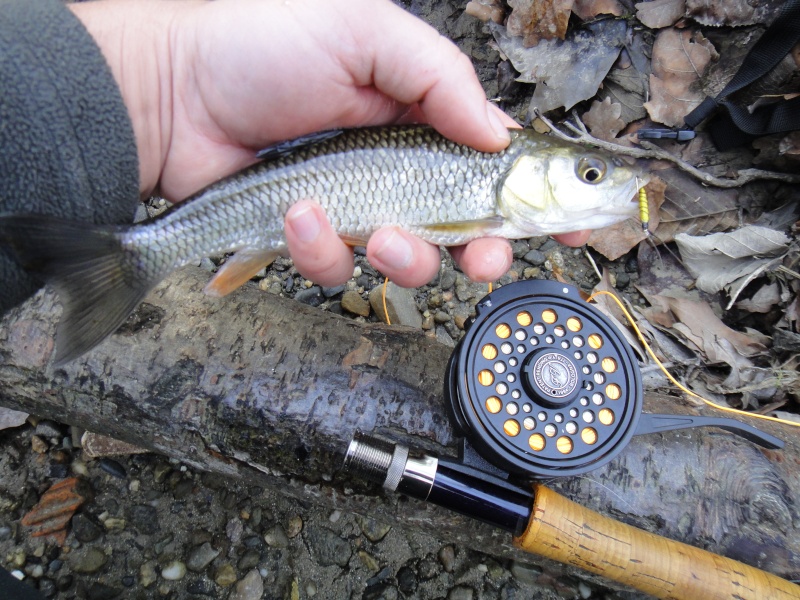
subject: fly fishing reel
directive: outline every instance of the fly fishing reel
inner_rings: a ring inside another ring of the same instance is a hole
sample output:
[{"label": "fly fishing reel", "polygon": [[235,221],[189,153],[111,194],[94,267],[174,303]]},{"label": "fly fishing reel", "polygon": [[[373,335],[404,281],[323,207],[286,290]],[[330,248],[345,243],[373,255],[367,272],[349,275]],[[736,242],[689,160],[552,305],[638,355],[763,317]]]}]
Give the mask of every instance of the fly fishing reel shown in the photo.
[{"label": "fly fishing reel", "polygon": [[457,428],[479,455],[503,471],[537,477],[576,475],[604,465],[621,453],[633,435],[697,426],[716,426],[732,431],[766,447],[782,448],[782,441],[734,419],[642,414],[642,384],[638,363],[631,349],[608,318],[581,298],[575,287],[551,281],[529,280],[507,285],[486,296],[476,307],[477,314],[449,361],[445,392]]}]

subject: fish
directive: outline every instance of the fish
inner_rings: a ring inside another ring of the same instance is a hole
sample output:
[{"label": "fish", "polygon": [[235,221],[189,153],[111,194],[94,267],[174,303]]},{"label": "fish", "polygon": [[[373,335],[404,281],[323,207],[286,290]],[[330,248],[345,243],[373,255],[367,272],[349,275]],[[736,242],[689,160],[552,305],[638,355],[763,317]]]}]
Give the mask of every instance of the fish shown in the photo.
[{"label": "fish", "polygon": [[204,289],[208,295],[222,296],[237,288],[286,251],[283,216],[294,202],[310,198],[322,204],[335,230],[350,245],[364,245],[374,230],[395,224],[433,244],[452,246],[487,236],[515,239],[606,226],[633,216],[637,212],[636,191],[649,180],[645,173],[612,155],[584,148],[526,129],[510,129],[511,143],[503,152],[487,153],[454,143],[427,126],[390,126],[329,131],[276,145],[259,153],[260,162],[209,185],[154,219],[129,226],[98,226],[34,214],[0,214],[0,242],[12,249],[21,264],[54,287],[64,308],[56,333],[55,365],[62,365],[83,355],[115,331],[155,285],[176,269],[208,257],[234,252]]}]

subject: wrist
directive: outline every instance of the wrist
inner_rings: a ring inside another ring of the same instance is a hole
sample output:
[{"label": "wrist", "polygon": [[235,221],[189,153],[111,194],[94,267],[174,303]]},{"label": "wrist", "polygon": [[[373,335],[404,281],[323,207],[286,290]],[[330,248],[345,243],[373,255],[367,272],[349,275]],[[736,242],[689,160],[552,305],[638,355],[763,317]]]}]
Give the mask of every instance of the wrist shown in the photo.
[{"label": "wrist", "polygon": [[185,2],[173,2],[119,1],[111,5],[103,1],[72,4],[68,6],[80,20],[99,46],[113,74],[130,117],[136,141],[139,166],[140,194],[149,195],[156,186],[169,148],[172,126],[172,49],[175,45],[176,28],[172,25],[185,8]]}]

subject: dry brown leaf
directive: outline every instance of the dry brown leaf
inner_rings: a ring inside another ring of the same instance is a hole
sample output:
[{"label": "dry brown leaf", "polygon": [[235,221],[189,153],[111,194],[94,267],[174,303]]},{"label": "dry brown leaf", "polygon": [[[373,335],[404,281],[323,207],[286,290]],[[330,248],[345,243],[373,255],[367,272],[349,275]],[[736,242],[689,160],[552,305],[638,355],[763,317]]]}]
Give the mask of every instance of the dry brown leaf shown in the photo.
[{"label": "dry brown leaf", "polygon": [[[750,336],[732,329],[723,323],[708,304],[680,298],[666,298],[668,305],[677,318],[686,328],[686,332],[689,337],[707,357],[711,362],[729,362],[731,349],[735,349],[736,353],[743,357],[750,357],[766,353],[767,349],[764,345]],[[726,343],[722,344],[723,339]]]},{"label": "dry brown leaf", "polygon": [[[605,228],[593,231],[587,243],[591,247],[602,254],[610,260],[615,260],[629,251],[647,237],[642,229],[640,219],[636,217]],[[664,194],[667,184],[658,177],[654,177],[646,186],[650,216],[650,230],[655,231],[659,226],[659,209],[664,200]]]},{"label": "dry brown leaf", "polygon": [[751,312],[762,313],[769,313],[775,305],[779,303],[781,299],[779,286],[776,282],[771,284],[763,285],[751,298],[742,300],[736,303],[737,308]]},{"label": "dry brown leaf", "polygon": [[612,103],[610,98],[607,98],[601,102],[596,100],[592,104],[590,108],[582,117],[584,123],[595,137],[607,141],[614,141],[621,130],[625,127],[625,123],[620,117],[622,110],[622,106],[618,103]]},{"label": "dry brown leaf", "polygon": [[584,21],[592,19],[602,14],[610,14],[616,16],[622,16],[625,12],[623,7],[618,0],[575,0],[574,4],[571,11]]},{"label": "dry brown leaf", "polygon": [[647,27],[654,29],[658,29],[671,26],[684,16],[685,10],[685,0],[651,0],[644,2],[640,2],[634,5],[637,11],[636,15],[640,22]]},{"label": "dry brown leaf", "polygon": [[569,17],[574,0],[509,0],[508,4],[513,8],[512,12],[508,19],[507,28],[510,35],[523,37],[523,44],[527,47],[535,46],[540,40],[565,39]]},{"label": "dry brown leaf", "polygon": [[653,47],[652,62],[653,72],[650,77],[651,100],[644,105],[649,115],[654,121],[675,127],[683,125],[685,116],[704,100],[705,96],[700,84],[700,79],[705,72],[710,62],[717,59],[718,55],[712,44],[699,31],[681,30],[670,28],[659,32]]},{"label": "dry brown leaf", "polygon": [[657,229],[651,228],[660,240],[664,242],[672,241],[676,234],[686,232],[695,235],[728,229],[739,225],[739,190],[704,187],[686,173],[674,168],[658,171],[658,176],[668,184],[664,196],[664,201],[659,210],[660,222]]}]

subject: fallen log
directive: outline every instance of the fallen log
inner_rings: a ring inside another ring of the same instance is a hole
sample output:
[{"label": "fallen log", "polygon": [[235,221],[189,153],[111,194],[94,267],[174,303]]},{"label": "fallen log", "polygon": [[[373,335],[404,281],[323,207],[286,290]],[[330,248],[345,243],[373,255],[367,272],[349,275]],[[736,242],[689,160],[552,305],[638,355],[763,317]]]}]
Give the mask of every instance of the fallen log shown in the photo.
[{"label": "fallen log", "polygon": [[[455,455],[458,442],[445,411],[442,395],[445,366],[451,350],[417,331],[380,325],[365,325],[246,287],[221,301],[201,294],[208,273],[189,268],[176,273],[154,291],[117,333],[80,360],[57,369],[50,365],[59,310],[56,295],[44,290],[0,322],[0,404],[82,427],[174,457],[198,469],[252,482],[331,507],[368,514],[397,524],[436,530],[454,542],[493,554],[541,564],[553,574],[571,570],[512,548],[509,535],[421,502],[405,502],[338,471],[353,431],[359,428],[438,455]],[[654,533],[701,547],[791,579],[800,578],[800,517],[794,499],[800,496],[800,440],[795,432],[768,423],[757,426],[787,441],[783,451],[765,451],[738,437],[717,429],[684,430],[638,437],[610,464],[586,475],[546,483],[580,505]],[[711,414],[666,395],[649,393],[644,401],[647,412]]]}]

